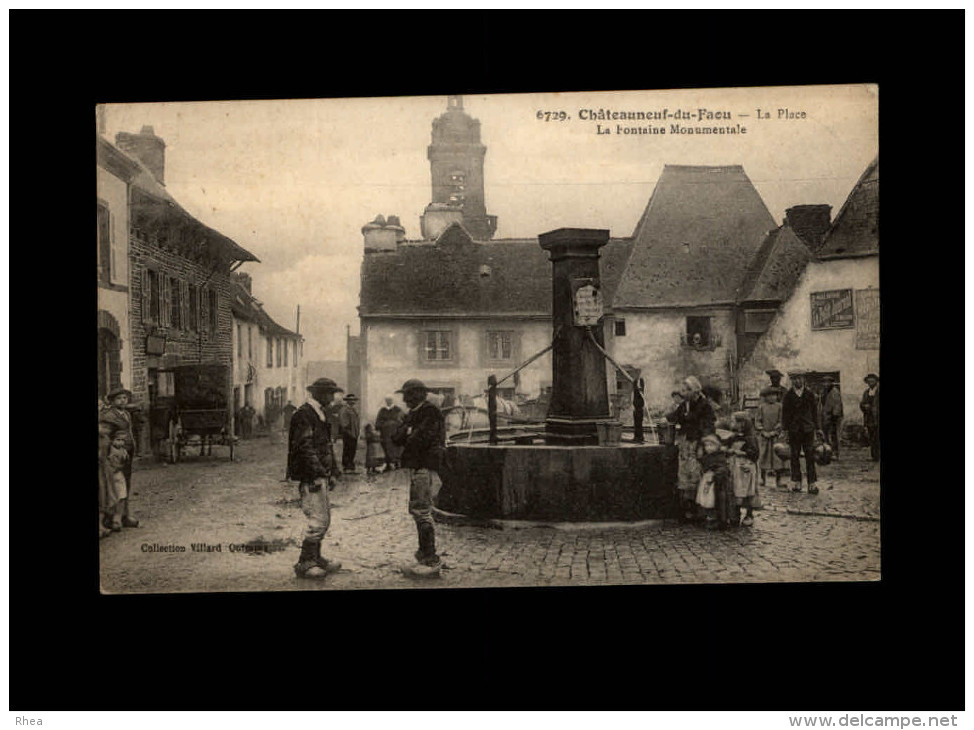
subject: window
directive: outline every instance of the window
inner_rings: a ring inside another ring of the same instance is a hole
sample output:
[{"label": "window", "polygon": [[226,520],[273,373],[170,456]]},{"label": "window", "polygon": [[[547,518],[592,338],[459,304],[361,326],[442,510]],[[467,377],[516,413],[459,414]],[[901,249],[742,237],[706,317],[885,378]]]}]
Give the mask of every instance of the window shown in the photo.
[{"label": "window", "polygon": [[189,330],[196,331],[199,329],[199,290],[194,284],[188,284],[187,291],[188,318],[187,327]]},{"label": "window", "polygon": [[248,359],[251,360],[253,359],[253,347],[252,328],[249,324],[247,329],[248,351]]},{"label": "window", "polygon": [[237,354],[238,358],[243,358],[243,346],[242,325],[238,324],[236,328],[237,338]]},{"label": "window", "polygon": [[210,288],[209,293],[209,324],[210,332],[214,334],[217,332],[218,320],[218,297],[217,292]]},{"label": "window", "polygon": [[169,278],[169,325],[177,330],[183,328],[182,315],[182,309],[183,305],[182,298],[182,282],[174,278]]},{"label": "window", "polygon": [[293,367],[297,368],[298,364],[298,342],[294,340],[294,348]]},{"label": "window", "polygon": [[277,337],[276,342],[276,366],[280,367],[282,363],[282,346],[281,339]]},{"label": "window", "polygon": [[284,343],[283,362],[284,367],[288,367],[289,363],[288,358],[289,354],[290,342],[284,339],[283,345]]},{"label": "window", "polygon": [[452,332],[448,331],[424,331],[425,355],[425,360],[430,361],[452,360],[452,355],[451,344]]},{"label": "window", "polygon": [[99,280],[105,283],[110,283],[115,277],[115,254],[113,243],[111,215],[106,205],[97,202],[97,229],[99,262],[98,266]]},{"label": "window", "polygon": [[510,360],[513,356],[513,350],[512,346],[514,333],[509,331],[492,331],[488,333],[488,357],[492,360]]},{"label": "window", "polygon": [[614,328],[614,332],[615,336],[626,336],[626,324],[625,319],[620,318],[615,320]]},{"label": "window", "polygon": [[712,342],[711,331],[711,317],[691,316],[686,317],[686,339],[685,344],[692,347],[710,347]]},{"label": "window", "polygon": [[267,345],[266,354],[267,354],[266,361],[266,366],[269,368],[273,367],[273,341],[269,336],[266,341]]}]

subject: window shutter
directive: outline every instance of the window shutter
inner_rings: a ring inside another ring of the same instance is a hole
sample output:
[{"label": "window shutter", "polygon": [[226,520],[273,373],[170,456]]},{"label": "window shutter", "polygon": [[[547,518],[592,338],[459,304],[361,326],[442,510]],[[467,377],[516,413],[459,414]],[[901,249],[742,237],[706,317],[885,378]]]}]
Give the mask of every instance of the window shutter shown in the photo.
[{"label": "window shutter", "polygon": [[160,295],[160,322],[162,326],[167,327],[170,325],[170,290],[169,277],[165,274],[160,273],[159,277]]},{"label": "window shutter", "polygon": [[143,323],[148,323],[150,320],[150,274],[149,269],[143,267],[140,272],[141,290],[142,318]]},{"label": "window shutter", "polygon": [[109,229],[110,251],[111,260],[110,261],[110,273],[109,280],[112,284],[117,281],[117,255],[115,241],[115,218],[113,213],[109,210]]},{"label": "window shutter", "polygon": [[189,303],[188,282],[183,281],[180,283],[181,293],[181,325],[184,330],[189,330]]}]

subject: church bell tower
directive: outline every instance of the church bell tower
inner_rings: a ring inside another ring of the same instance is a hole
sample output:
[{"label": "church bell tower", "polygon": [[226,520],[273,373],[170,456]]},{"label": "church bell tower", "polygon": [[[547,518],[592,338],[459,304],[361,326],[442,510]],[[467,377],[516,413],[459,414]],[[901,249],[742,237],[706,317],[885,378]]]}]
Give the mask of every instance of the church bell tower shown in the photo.
[{"label": "church bell tower", "polygon": [[436,238],[445,226],[441,223],[458,218],[473,240],[490,240],[496,229],[497,217],[486,213],[483,170],[486,147],[480,142],[480,122],[464,113],[462,96],[448,96],[447,111],[432,122],[431,144],[427,149],[431,167],[432,200],[425,210],[422,220],[423,236],[429,239]]}]

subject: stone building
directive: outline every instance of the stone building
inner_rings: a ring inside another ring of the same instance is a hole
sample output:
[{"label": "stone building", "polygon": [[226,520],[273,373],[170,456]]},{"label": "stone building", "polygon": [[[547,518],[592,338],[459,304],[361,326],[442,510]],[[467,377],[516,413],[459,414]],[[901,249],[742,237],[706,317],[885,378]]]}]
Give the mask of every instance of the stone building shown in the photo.
[{"label": "stone building", "polygon": [[779,242],[768,235],[776,225],[765,204],[741,166],[696,166],[666,165],[633,234],[633,249],[612,307],[625,334],[615,338],[614,358],[644,373],[646,404],[652,409],[665,407],[682,378],[693,375],[731,400],[735,400],[738,348],[747,341],[738,342],[739,320],[744,320],[752,331],[762,325],[755,312],[774,305],[751,298],[752,307],[742,314],[740,305],[750,297],[745,290],[756,281],[761,253],[767,258]]},{"label": "stone building", "polygon": [[865,374],[879,372],[880,321],[879,270],[879,170],[877,157],[862,174],[796,283],[789,298],[785,301],[755,345],[740,374],[741,387],[748,394],[756,394],[768,381],[765,371],[774,368],[784,372],[797,367],[808,370],[810,386],[816,389],[823,375],[831,375],[841,387],[846,425],[862,424],[858,404]]},{"label": "stone building", "polygon": [[148,125],[137,134],[118,133],[115,147],[137,165],[129,186],[128,273],[129,317],[132,363],[130,389],[148,417],[148,429],[143,429],[144,447],[157,448],[161,439],[167,438],[174,393],[174,367],[184,364],[213,363],[232,365],[231,271],[245,261],[259,261],[256,257],[227,237],[203,224],[179,205],[165,188],[165,144]]},{"label": "stone building", "polygon": [[133,355],[129,316],[129,281],[128,244],[129,214],[128,207],[129,185],[139,170],[138,165],[101,136],[96,136],[96,164],[98,291],[98,395],[101,399],[111,390],[120,386],[131,389],[133,384]]},{"label": "stone building", "polygon": [[280,325],[267,314],[258,300],[253,297],[251,275],[238,271],[232,275],[230,304],[233,321],[233,399],[235,412],[247,403],[254,408],[257,416],[264,422],[276,422],[282,408],[290,401],[297,406],[303,402],[305,393],[305,368],[303,362],[303,339],[301,335]]},{"label": "stone building", "polygon": [[[459,401],[484,394],[490,373],[502,377],[527,358],[548,346],[552,337],[551,265],[536,238],[475,241],[459,222],[454,222],[433,241],[401,241],[394,251],[371,249],[366,235],[359,311],[361,324],[360,345],[363,413],[375,413],[387,395],[391,395],[407,377],[419,377],[436,393]],[[549,352],[499,388],[499,396],[512,400],[538,397],[551,387],[551,357]],[[609,306],[632,243],[625,239],[612,239],[602,250],[602,281],[605,303]]]}]

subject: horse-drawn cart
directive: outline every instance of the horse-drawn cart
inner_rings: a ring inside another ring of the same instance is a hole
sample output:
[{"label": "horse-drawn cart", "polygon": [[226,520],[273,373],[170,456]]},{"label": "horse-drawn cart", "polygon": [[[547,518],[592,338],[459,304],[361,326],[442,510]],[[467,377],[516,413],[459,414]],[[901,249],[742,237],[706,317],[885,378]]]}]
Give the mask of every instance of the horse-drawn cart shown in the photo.
[{"label": "horse-drawn cart", "polygon": [[231,421],[231,399],[229,367],[221,364],[180,365],[174,369],[174,404],[169,423],[169,458],[172,463],[176,463],[182,455],[183,449],[191,445],[199,445],[199,456],[210,455],[213,444],[229,447],[229,459],[234,460],[234,438]]}]

